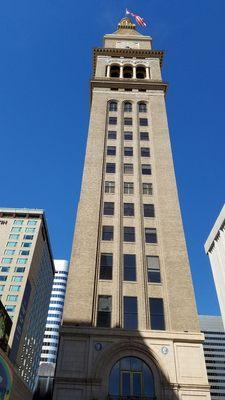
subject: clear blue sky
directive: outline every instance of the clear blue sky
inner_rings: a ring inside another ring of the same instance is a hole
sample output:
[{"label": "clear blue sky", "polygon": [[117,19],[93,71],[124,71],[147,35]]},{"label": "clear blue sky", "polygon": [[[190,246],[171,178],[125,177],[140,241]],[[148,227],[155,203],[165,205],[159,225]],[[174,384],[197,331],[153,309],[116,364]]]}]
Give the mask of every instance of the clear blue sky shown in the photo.
[{"label": "clear blue sky", "polygon": [[187,1],[173,0],[96,0],[81,2],[73,0],[8,0],[0,2],[0,119],[1,141],[0,174],[1,185],[0,196],[0,207],[19,207],[44,208],[46,212],[54,255],[57,258],[69,258],[73,233],[74,219],[79,195],[89,115],[89,81],[92,65],[92,48],[101,45],[103,34],[113,32],[127,7],[143,16],[149,23],[147,29],[139,29],[143,33],[150,34],[153,38],[154,49],[166,49],[163,77],[170,84],[167,96],[168,114],[178,187],[199,312],[217,314],[219,310],[208,260],[204,253],[203,244],[225,199],[224,149],[225,145],[224,127],[225,59],[224,53],[225,37],[225,0],[191,0]]}]

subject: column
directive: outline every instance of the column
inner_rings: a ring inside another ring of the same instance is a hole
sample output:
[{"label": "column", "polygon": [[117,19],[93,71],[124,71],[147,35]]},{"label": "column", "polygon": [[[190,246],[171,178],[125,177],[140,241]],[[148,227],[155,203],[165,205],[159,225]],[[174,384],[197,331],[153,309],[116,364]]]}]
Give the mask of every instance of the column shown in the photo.
[{"label": "column", "polygon": [[133,79],[136,79],[136,66],[133,66]]},{"label": "column", "polygon": [[149,68],[150,67],[146,67],[146,79],[150,79]]},{"label": "column", "polygon": [[107,72],[106,77],[109,78],[110,76],[110,65],[107,65]]},{"label": "column", "polygon": [[120,65],[120,78],[123,78],[123,67],[124,66]]}]

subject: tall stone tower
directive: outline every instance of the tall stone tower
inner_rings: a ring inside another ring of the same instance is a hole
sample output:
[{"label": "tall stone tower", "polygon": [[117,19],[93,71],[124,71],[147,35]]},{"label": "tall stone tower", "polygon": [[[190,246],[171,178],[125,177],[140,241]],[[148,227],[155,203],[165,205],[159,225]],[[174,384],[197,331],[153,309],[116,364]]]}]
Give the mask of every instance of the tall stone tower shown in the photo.
[{"label": "tall stone tower", "polygon": [[54,400],[99,400],[168,399],[203,400],[210,398],[202,345],[203,335],[200,333],[177,193],[165,106],[165,94],[167,86],[160,75],[164,52],[151,49],[151,37],[139,34],[128,17],[120,21],[116,33],[104,35],[104,47],[93,49],[93,77],[91,81],[91,107],[89,131],[81,194],[79,203],[64,312],[54,394]]}]

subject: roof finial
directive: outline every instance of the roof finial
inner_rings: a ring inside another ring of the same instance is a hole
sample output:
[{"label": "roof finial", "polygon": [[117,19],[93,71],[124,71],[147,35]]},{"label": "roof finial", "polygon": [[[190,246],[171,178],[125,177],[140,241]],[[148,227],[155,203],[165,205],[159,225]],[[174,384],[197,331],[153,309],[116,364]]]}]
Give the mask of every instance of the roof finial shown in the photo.
[{"label": "roof finial", "polygon": [[125,17],[123,18],[122,18],[118,25],[118,29],[120,30],[121,29],[128,29],[135,30],[136,28],[135,24],[133,24],[130,18],[126,17]]}]

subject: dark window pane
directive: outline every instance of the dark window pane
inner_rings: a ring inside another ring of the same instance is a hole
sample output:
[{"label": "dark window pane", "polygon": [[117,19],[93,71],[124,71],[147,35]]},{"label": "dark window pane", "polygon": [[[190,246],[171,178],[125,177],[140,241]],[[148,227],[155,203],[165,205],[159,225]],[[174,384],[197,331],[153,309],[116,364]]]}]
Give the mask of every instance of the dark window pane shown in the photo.
[{"label": "dark window pane", "polygon": [[127,112],[131,112],[132,110],[132,104],[129,102],[125,102],[124,105],[124,111]]},{"label": "dark window pane", "polygon": [[105,215],[114,215],[114,203],[112,202],[104,202],[104,206],[103,213]]},{"label": "dark window pane", "polygon": [[157,236],[156,229],[154,228],[145,228],[145,239],[146,243],[157,243]]},{"label": "dark window pane", "polygon": [[149,164],[142,164],[142,174],[145,175],[151,175],[151,165]]},{"label": "dark window pane", "polygon": [[141,156],[144,157],[150,157],[150,149],[147,147],[142,147],[141,150]]},{"label": "dark window pane", "polygon": [[116,125],[117,123],[117,117],[109,117],[109,124],[112,125]]},{"label": "dark window pane", "polygon": [[115,173],[116,166],[115,163],[106,163],[106,173]]},{"label": "dark window pane", "polygon": [[152,183],[143,183],[143,194],[150,195],[154,194],[153,193]]},{"label": "dark window pane", "polygon": [[146,103],[139,103],[139,112],[147,112],[147,107]]},{"label": "dark window pane", "polygon": [[157,256],[147,256],[146,258],[147,262],[147,266],[148,282],[156,283],[160,283],[161,281],[160,270],[159,257]]},{"label": "dark window pane", "polygon": [[100,279],[112,279],[112,274],[113,260],[113,256],[111,253],[107,253],[105,254],[101,254],[100,265]]},{"label": "dark window pane", "polygon": [[124,164],[124,173],[127,174],[133,174],[133,164]]},{"label": "dark window pane", "polygon": [[137,329],[138,327],[137,308],[137,298],[135,297],[129,297],[125,296],[124,299],[124,328],[127,329]]},{"label": "dark window pane", "polygon": [[106,240],[109,241],[113,240],[113,226],[103,226],[102,231],[102,240]]},{"label": "dark window pane", "polygon": [[135,242],[135,228],[133,227],[124,227],[124,241],[127,242]]},{"label": "dark window pane", "polygon": [[140,140],[149,140],[149,133],[147,132],[140,132]]},{"label": "dark window pane", "polygon": [[124,118],[124,125],[132,125],[132,118]]},{"label": "dark window pane", "polygon": [[122,396],[130,396],[131,394],[131,376],[129,372],[125,372],[123,371],[121,375],[122,384],[121,385],[122,392]]},{"label": "dark window pane", "polygon": [[134,133],[130,132],[126,131],[128,132],[124,132],[124,140],[132,140],[133,138],[133,134]]},{"label": "dark window pane", "polygon": [[114,146],[107,146],[107,155],[112,155],[112,156],[116,155],[116,147]]},{"label": "dark window pane", "polygon": [[103,295],[98,297],[98,305],[97,322],[97,326],[100,327],[110,327],[111,325],[111,314],[112,300],[111,296]]},{"label": "dark window pane", "polygon": [[117,102],[111,101],[109,104],[109,111],[117,111]]},{"label": "dark window pane", "polygon": [[149,299],[150,315],[151,329],[158,330],[165,330],[164,308],[163,303],[163,299],[159,298],[151,298]]},{"label": "dark window pane", "polygon": [[134,184],[131,182],[124,182],[124,194],[133,194],[134,190]]},{"label": "dark window pane", "polygon": [[108,139],[113,139],[113,140],[117,138],[117,132],[115,131],[108,131]]},{"label": "dark window pane", "polygon": [[133,148],[131,147],[124,147],[124,156],[133,156]]},{"label": "dark window pane", "polygon": [[146,118],[140,118],[139,120],[140,126],[148,126],[148,119]]},{"label": "dark window pane", "polygon": [[136,281],[136,256],[132,254],[124,254],[124,281]]},{"label": "dark window pane", "polygon": [[124,216],[134,216],[134,203],[124,203]]},{"label": "dark window pane", "polygon": [[153,204],[145,204],[143,205],[144,209],[144,217],[155,217],[155,213],[154,206]]},{"label": "dark window pane", "polygon": [[138,396],[138,398],[140,398],[139,396],[141,396],[142,392],[142,374],[137,372],[133,374],[133,394],[134,396]]}]

